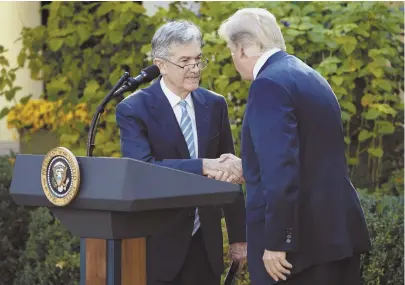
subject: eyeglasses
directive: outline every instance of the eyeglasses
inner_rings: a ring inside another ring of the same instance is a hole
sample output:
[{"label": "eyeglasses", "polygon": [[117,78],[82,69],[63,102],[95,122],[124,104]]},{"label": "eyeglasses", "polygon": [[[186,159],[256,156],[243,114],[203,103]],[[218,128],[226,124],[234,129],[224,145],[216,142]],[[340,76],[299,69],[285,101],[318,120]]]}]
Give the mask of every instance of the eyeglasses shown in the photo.
[{"label": "eyeglasses", "polygon": [[178,67],[183,69],[184,70],[189,70],[195,67],[196,66],[201,70],[205,69],[207,66],[209,61],[208,60],[206,57],[202,56],[200,60],[200,61],[191,64],[181,65],[177,64],[167,59],[163,58],[162,59]]}]

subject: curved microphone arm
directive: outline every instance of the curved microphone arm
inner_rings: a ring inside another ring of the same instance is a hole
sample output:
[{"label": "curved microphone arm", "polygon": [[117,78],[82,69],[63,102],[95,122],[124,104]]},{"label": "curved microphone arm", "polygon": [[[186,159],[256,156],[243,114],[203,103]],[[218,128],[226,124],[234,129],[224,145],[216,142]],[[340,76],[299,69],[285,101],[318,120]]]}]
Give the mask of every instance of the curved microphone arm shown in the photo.
[{"label": "curved microphone arm", "polygon": [[114,93],[127,81],[130,76],[128,72],[125,72],[103,100],[99,106],[98,106],[94,116],[93,116],[89,131],[88,137],[87,148],[87,156],[92,156],[95,145],[94,142],[95,141],[96,129],[98,122],[101,116],[105,109],[105,107],[109,102],[109,101],[115,97],[116,97]]}]

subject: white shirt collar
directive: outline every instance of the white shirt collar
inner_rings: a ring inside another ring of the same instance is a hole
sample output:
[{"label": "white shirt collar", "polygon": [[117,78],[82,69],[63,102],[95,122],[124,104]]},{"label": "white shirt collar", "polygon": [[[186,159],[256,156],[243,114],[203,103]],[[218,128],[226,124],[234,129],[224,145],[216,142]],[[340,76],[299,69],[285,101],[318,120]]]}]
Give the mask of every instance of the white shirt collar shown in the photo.
[{"label": "white shirt collar", "polygon": [[[163,92],[167,98],[172,108],[173,108],[182,100],[180,96],[177,95],[168,88],[164,82],[163,77],[162,77],[160,81],[160,85],[162,89]],[[185,99],[185,100],[190,107],[193,108],[192,95],[191,97],[189,93]]]},{"label": "white shirt collar", "polygon": [[254,67],[253,72],[253,77],[255,80],[260,70],[269,58],[274,54],[281,50],[278,48],[274,48],[267,51],[260,56]]}]

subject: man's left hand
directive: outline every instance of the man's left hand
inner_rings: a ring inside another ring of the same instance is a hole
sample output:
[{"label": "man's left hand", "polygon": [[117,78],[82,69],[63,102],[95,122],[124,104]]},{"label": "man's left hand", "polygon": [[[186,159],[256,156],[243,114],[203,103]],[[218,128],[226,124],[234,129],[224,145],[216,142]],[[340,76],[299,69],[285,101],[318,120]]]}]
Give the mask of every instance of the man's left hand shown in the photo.
[{"label": "man's left hand", "polygon": [[247,243],[245,242],[241,242],[239,243],[234,243],[229,245],[229,258],[234,261],[239,261],[239,269],[241,269],[243,265],[246,260],[247,256]]},{"label": "man's left hand", "polygon": [[291,270],[287,270],[292,268],[292,266],[286,259],[286,252],[279,252],[264,250],[263,260],[266,270],[272,278],[276,281],[280,280],[278,279],[286,280],[286,276],[284,275],[289,275]]}]

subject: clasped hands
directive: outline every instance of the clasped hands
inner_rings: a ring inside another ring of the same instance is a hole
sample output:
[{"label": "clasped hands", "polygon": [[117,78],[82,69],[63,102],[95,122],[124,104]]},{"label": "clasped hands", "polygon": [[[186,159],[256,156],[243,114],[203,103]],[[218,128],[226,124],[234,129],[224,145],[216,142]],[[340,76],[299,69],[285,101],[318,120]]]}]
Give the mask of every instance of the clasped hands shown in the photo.
[{"label": "clasped hands", "polygon": [[237,184],[243,184],[244,180],[242,168],[242,163],[241,159],[236,156],[232,154],[223,154],[220,158],[214,159],[203,159],[203,175],[217,180],[224,181]]}]

